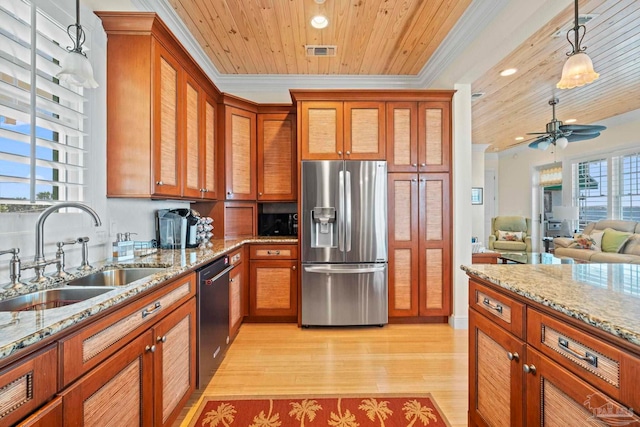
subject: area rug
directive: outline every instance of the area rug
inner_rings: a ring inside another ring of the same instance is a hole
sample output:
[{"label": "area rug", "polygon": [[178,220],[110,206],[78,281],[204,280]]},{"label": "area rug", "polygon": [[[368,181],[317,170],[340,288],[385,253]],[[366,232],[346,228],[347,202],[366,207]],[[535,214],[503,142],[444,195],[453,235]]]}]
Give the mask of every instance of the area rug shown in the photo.
[{"label": "area rug", "polygon": [[416,427],[420,426],[439,427],[451,426],[440,411],[430,394],[415,396],[382,395],[357,397],[309,396],[288,397],[284,396],[266,397],[255,397],[205,398],[189,426],[194,427],[284,427],[293,426],[306,427],[321,426],[344,427],[374,426],[389,427]]}]

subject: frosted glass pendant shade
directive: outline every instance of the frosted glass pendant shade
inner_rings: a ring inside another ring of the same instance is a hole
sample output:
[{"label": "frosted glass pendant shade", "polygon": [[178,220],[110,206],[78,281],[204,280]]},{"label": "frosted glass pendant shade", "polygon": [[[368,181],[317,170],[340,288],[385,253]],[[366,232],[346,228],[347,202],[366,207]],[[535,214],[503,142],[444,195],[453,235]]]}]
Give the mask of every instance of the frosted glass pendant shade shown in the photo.
[{"label": "frosted glass pendant shade", "polygon": [[582,86],[590,83],[596,80],[600,75],[594,71],[592,60],[586,53],[576,53],[568,58],[564,65],[561,79],[557,84],[557,88],[562,89],[569,89]]},{"label": "frosted glass pendant shade", "polygon": [[82,54],[75,51],[70,51],[62,61],[62,70],[55,76],[62,81],[79,87],[92,88],[97,88],[98,85],[93,76],[93,69],[87,57]]}]

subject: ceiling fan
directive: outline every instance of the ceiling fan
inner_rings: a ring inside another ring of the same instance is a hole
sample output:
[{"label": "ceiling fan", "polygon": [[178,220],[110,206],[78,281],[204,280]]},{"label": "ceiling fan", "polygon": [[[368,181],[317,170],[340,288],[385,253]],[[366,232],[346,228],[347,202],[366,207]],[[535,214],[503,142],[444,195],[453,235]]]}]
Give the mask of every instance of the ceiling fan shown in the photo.
[{"label": "ceiling fan", "polygon": [[574,124],[564,125],[563,122],[556,119],[555,107],[559,102],[558,98],[553,98],[548,102],[552,107],[553,114],[552,121],[546,124],[546,132],[540,132],[528,133],[528,135],[540,135],[532,139],[534,140],[527,145],[531,148],[545,150],[552,144],[562,149],[566,148],[568,143],[578,141],[596,138],[601,134],[599,133],[607,128],[605,126],[597,125],[584,125]]}]

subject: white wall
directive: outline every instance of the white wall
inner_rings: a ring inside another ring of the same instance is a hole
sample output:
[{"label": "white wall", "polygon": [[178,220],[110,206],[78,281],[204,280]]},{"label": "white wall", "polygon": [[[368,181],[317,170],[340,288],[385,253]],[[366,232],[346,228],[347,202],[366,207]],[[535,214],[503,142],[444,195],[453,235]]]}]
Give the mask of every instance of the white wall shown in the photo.
[{"label": "white wall", "polygon": [[[498,210],[495,215],[523,215],[530,217],[534,214],[532,201],[533,187],[533,175],[536,167],[561,161],[563,165],[563,176],[568,178],[570,174],[571,163],[577,160],[595,158],[599,154],[608,154],[633,148],[640,149],[640,109],[597,123],[608,127],[597,139],[570,143],[566,149],[555,152],[550,148],[545,151],[530,149],[526,145],[501,152],[498,156]],[[563,191],[564,203],[570,203],[571,196],[570,191]],[[490,161],[486,160],[485,166],[490,168]],[[495,157],[494,153],[486,158]]]},{"label": "white wall", "polygon": [[485,150],[490,146],[487,144],[472,144],[472,187],[483,189],[483,205],[471,205],[471,236],[478,237],[479,241],[484,242],[484,238],[485,232],[484,228],[485,214],[485,198],[486,194],[485,175]]}]

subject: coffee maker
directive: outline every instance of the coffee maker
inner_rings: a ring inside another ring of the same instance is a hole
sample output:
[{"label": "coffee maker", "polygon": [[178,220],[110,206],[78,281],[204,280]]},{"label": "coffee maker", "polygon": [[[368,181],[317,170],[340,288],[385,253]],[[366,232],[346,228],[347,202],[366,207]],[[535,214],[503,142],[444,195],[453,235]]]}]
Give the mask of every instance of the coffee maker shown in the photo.
[{"label": "coffee maker", "polygon": [[197,247],[197,226],[198,218],[192,213],[191,209],[161,209],[156,212],[156,233],[158,246],[163,249],[181,249]]}]

